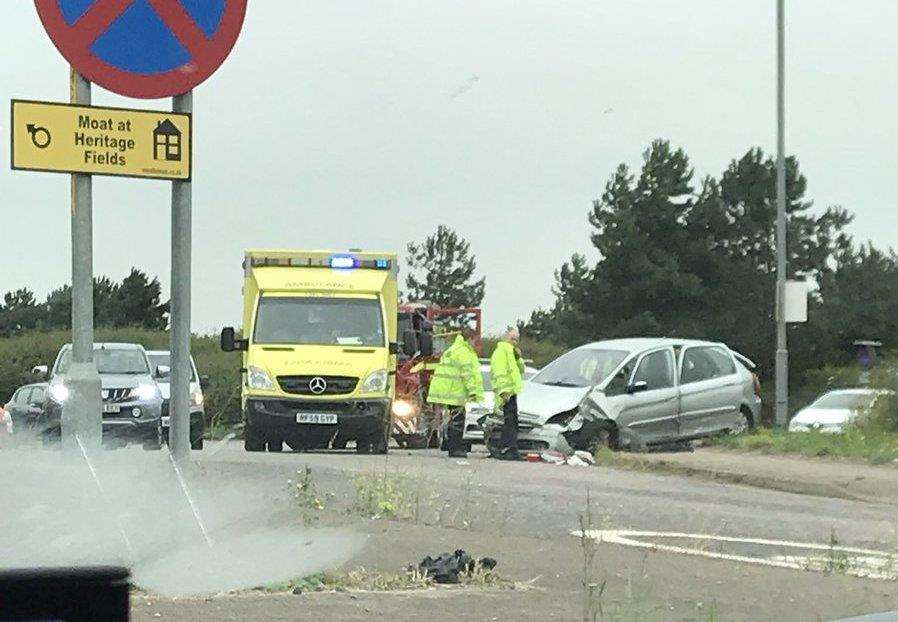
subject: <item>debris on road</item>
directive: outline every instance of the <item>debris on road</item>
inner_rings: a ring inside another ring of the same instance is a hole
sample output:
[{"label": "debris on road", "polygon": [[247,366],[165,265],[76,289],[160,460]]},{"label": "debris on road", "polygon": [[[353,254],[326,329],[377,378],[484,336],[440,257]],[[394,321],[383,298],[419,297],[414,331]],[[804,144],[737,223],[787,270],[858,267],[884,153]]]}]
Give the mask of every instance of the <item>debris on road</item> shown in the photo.
[{"label": "debris on road", "polygon": [[566,464],[573,466],[589,467],[590,463],[580,457],[576,455],[571,455],[567,460]]},{"label": "debris on road", "polygon": [[460,549],[452,553],[444,553],[435,558],[427,555],[418,566],[418,570],[437,583],[446,584],[459,584],[461,573],[471,573],[478,567],[488,571],[493,570],[498,563],[494,558],[485,557],[476,562],[465,550]]},{"label": "debris on road", "polygon": [[541,459],[545,462],[552,464],[564,464],[566,461],[566,457],[563,453],[555,451],[545,451],[540,454]]},{"label": "debris on road", "polygon": [[575,451],[573,456],[584,462],[588,465],[596,465],[595,457],[590,453],[586,451],[580,450]]},{"label": "debris on road", "polygon": [[591,466],[595,465],[595,458],[588,452],[582,450],[578,450],[571,455],[567,455],[561,452],[555,451],[544,451],[539,455],[539,459],[543,462],[558,465],[565,464],[573,466]]}]

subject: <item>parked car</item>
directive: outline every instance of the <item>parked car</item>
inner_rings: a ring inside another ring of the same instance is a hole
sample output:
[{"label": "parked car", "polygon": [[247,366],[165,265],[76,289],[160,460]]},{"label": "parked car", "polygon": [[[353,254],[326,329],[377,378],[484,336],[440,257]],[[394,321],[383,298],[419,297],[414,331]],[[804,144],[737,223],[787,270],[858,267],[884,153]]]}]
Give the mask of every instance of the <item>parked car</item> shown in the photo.
[{"label": "parked car", "polygon": [[890,391],[863,388],[828,391],[820,396],[811,404],[798,412],[791,420],[789,424],[789,432],[797,432],[818,431],[828,433],[841,433],[860,416],[867,414],[881,396],[894,393]]},{"label": "parked car", "polygon": [[[528,382],[519,397],[519,444],[522,449],[551,449],[567,452],[578,449],[592,451],[601,446],[643,449],[651,445],[685,441],[727,432],[738,432],[756,425],[760,410],[760,389],[755,377],[725,344],[705,341],[658,338],[635,338],[594,342],[569,351],[545,367]],[[497,429],[490,441],[495,442],[499,433]]]},{"label": "parked car", "polygon": [[46,397],[47,383],[36,383],[23,386],[16,390],[9,402],[3,407],[10,417],[11,426],[19,431],[31,428],[39,421],[43,411],[43,407]]},{"label": "parked car", "polygon": [[[463,439],[471,443],[482,443],[484,434],[480,421],[493,412],[495,405],[495,400],[491,381],[489,360],[481,360],[481,372],[484,388],[484,400],[480,403],[466,403],[466,418]],[[525,365],[524,380],[526,381],[533,377],[540,370]]]},{"label": "parked car", "polygon": [[[192,449],[199,450],[203,449],[204,443],[204,420],[205,416],[203,387],[207,384],[207,379],[198,375],[195,360],[191,356],[190,401],[190,428],[189,437]],[[163,438],[167,444],[170,424],[169,410],[170,406],[170,378],[171,356],[169,351],[148,351],[147,355],[153,368],[162,397],[162,416]]]},{"label": "parked car", "polygon": [[[137,344],[113,343],[98,343],[94,345],[93,357],[101,380],[102,418],[103,444],[111,446],[122,446],[132,443],[141,443],[145,449],[160,449],[162,445],[162,428],[161,421],[162,397],[144,348]],[[60,423],[63,404],[70,398],[70,392],[67,383],[67,377],[72,364],[72,347],[69,343],[61,349],[51,371],[41,424],[44,431],[44,442],[56,442],[60,437]]]}]

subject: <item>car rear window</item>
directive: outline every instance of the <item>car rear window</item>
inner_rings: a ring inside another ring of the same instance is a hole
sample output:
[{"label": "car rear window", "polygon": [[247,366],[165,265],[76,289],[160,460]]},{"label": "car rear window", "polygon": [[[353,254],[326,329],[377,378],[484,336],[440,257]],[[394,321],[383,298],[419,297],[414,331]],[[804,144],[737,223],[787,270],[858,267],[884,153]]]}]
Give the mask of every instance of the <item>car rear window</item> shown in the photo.
[{"label": "car rear window", "polygon": [[688,347],[684,355],[681,374],[681,384],[687,384],[731,375],[736,372],[736,367],[730,354],[722,348],[714,346]]},{"label": "car rear window", "polygon": [[841,409],[858,410],[870,407],[875,399],[875,394],[863,393],[830,393],[822,396],[815,401],[813,405],[814,407],[830,409]]}]

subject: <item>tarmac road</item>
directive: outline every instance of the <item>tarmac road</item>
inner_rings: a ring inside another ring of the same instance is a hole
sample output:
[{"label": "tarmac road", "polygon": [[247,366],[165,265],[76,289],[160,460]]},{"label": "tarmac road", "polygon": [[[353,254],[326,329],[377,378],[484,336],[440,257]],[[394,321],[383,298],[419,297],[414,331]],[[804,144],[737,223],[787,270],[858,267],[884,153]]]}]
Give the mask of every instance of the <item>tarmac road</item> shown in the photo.
[{"label": "tarmac road", "polygon": [[[502,576],[521,582],[532,581],[533,589],[525,591],[445,590],[398,594],[246,595],[174,600],[141,597],[134,599],[134,619],[212,620],[363,619],[386,616],[395,619],[469,619],[473,620],[582,619],[583,560],[579,540],[570,535],[586,505],[586,490],[590,490],[596,527],[707,534],[826,543],[834,538],[844,545],[895,551],[897,519],[894,506],[809,496],[607,468],[495,462],[476,452],[465,461],[451,460],[436,451],[393,451],[388,457],[335,453],[245,453],[240,442],[230,442],[215,451],[213,442],[198,463],[208,478],[252,477],[274,494],[300,469],[310,466],[317,487],[347,502],[355,494],[351,479],[358,474],[403,474],[431,493],[416,522],[346,518],[367,538],[365,547],[345,565],[394,572],[426,555],[459,548],[499,558]],[[898,608],[898,582],[775,568],[601,544],[597,561],[599,579],[608,583],[603,602],[607,619],[642,620],[830,619]],[[740,551],[769,555],[747,546]]]},{"label": "tarmac road", "polygon": [[280,468],[309,465],[318,476],[339,480],[349,474],[387,471],[418,477],[439,488],[470,489],[479,497],[496,504],[510,524],[539,536],[557,537],[576,529],[589,489],[596,514],[615,527],[640,530],[688,532],[785,540],[828,542],[833,534],[845,545],[878,548],[898,545],[898,519],[894,506],[801,495],[653,473],[643,473],[599,467],[587,468],[562,465],[499,462],[487,458],[483,452],[472,452],[464,465],[435,450],[393,451],[386,457],[360,456],[350,452],[269,454],[244,452],[241,442],[229,442],[227,448],[204,460],[204,464],[263,465]]}]

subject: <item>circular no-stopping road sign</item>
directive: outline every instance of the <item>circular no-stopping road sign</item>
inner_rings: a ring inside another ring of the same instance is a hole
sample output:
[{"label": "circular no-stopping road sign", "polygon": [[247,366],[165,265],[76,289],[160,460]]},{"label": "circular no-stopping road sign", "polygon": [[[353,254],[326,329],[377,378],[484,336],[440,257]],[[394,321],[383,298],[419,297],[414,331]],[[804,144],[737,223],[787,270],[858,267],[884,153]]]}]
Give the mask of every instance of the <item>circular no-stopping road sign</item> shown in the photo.
[{"label": "circular no-stopping road sign", "polygon": [[50,38],[67,61],[87,79],[113,92],[130,97],[150,99],[174,96],[189,91],[212,75],[226,59],[237,40],[245,17],[247,0],[35,0],[37,11]]}]

